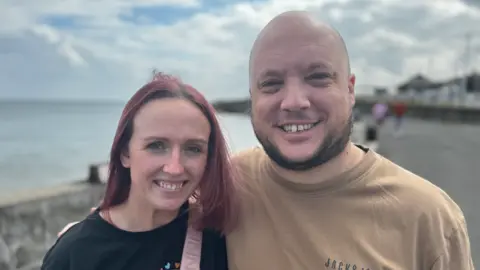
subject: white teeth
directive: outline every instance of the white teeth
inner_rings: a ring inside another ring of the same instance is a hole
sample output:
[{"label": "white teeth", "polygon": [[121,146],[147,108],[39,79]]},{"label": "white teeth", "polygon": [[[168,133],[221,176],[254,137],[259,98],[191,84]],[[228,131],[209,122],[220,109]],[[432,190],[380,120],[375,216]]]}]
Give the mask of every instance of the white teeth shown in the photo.
[{"label": "white teeth", "polygon": [[306,131],[310,129],[315,125],[311,124],[307,124],[299,125],[290,124],[288,125],[283,125],[282,128],[285,131],[291,133]]},{"label": "white teeth", "polygon": [[175,183],[162,181],[155,181],[156,184],[160,187],[164,189],[170,190],[173,191],[180,190],[183,186],[183,182],[179,183]]}]

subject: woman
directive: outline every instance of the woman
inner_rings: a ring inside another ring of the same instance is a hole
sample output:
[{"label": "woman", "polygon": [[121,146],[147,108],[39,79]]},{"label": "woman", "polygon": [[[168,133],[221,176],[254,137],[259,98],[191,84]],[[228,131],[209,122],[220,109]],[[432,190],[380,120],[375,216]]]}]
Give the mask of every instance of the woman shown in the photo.
[{"label": "woman", "polygon": [[224,235],[233,225],[232,176],[228,162],[227,147],[212,107],[198,91],[167,75],[157,74],[152,81],[138,90],[126,105],[120,119],[111,150],[108,181],[104,199],[99,208],[84,220],[69,228],[46,254],[42,266],[43,270],[164,270],[185,269],[192,264],[193,269],[223,270],[227,268],[226,248]]}]

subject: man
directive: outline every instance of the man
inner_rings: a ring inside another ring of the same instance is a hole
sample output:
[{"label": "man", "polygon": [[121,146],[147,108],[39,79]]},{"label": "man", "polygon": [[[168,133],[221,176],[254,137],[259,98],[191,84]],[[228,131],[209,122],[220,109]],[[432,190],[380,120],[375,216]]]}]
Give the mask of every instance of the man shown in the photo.
[{"label": "man", "polygon": [[355,101],[354,93],[355,77],[351,72],[346,47],[340,35],[328,25],[317,21],[305,12],[286,12],[276,17],[262,30],[254,44],[250,59],[250,90],[252,102],[252,122],[256,136],[263,147],[246,150],[236,155],[233,161],[240,174],[242,180],[238,188],[241,203],[239,228],[227,236],[229,267],[233,270],[255,270],[330,269],[349,270],[406,269],[413,270],[436,269],[474,269],[465,220],[461,209],[438,187],[390,162],[371,150],[353,144],[350,140],[352,125],[352,111]]},{"label": "man", "polygon": [[351,72],[346,47],[340,35],[329,26],[316,20],[306,12],[286,12],[276,17],[261,31],[251,50],[249,73],[252,107],[251,116],[255,133],[263,148],[250,149],[238,154],[233,160],[242,177],[240,223],[239,228],[227,237],[230,270],[270,269],[280,270],[305,269],[343,269],[348,270],[373,269],[474,269],[465,219],[461,209],[445,192],[431,183],[394,164],[371,150],[354,145],[349,139],[352,126],[352,111],[355,101],[354,91],[355,77]]}]

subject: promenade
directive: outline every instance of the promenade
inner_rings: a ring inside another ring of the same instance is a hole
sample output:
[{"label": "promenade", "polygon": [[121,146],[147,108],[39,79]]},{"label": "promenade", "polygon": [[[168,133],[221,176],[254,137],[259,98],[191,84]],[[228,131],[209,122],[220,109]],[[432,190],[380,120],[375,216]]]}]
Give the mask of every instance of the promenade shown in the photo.
[{"label": "promenade", "polygon": [[379,138],[380,152],[393,161],[407,169],[425,178],[445,190],[462,208],[466,217],[471,239],[473,257],[476,264],[480,264],[480,158],[479,154],[480,148],[480,125],[475,126],[467,125],[426,121],[415,119],[408,119],[405,123],[403,137],[395,138],[392,131],[392,123],[388,122],[381,131]]}]

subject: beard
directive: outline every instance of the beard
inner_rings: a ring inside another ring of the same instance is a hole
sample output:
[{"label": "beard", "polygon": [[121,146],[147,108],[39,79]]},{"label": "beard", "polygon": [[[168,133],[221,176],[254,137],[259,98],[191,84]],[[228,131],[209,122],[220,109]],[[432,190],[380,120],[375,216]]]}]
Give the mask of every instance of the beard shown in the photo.
[{"label": "beard", "polygon": [[285,169],[295,171],[306,171],[326,163],[343,152],[349,142],[353,127],[353,115],[351,114],[342,128],[334,133],[327,133],[325,138],[311,157],[305,160],[299,161],[291,160],[281,154],[280,150],[267,138],[260,135],[252,122],[255,135],[269,157],[272,160],[279,166]]}]

